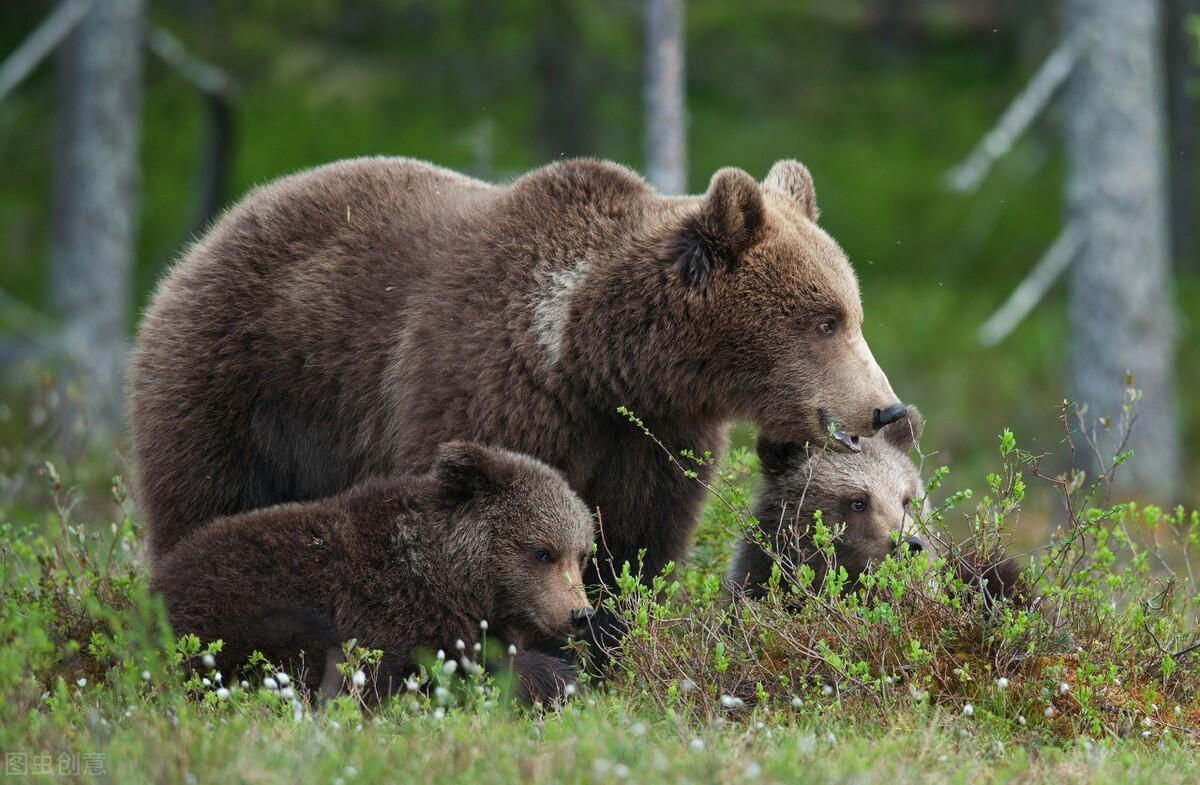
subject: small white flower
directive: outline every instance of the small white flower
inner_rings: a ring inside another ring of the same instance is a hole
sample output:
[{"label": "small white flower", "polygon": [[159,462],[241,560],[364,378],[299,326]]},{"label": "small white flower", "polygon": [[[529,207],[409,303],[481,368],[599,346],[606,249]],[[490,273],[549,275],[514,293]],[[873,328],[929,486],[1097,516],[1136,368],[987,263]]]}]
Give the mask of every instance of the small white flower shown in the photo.
[{"label": "small white flower", "polygon": [[1116,686],[1120,687],[1122,683],[1119,677],[1114,677],[1113,680],[1113,684]]},{"label": "small white flower", "polygon": [[830,731],[828,731],[825,736],[825,740],[828,744],[833,745],[837,743],[837,739],[835,735]]},{"label": "small white flower", "polygon": [[894,684],[894,679],[893,677],[889,675],[884,678],[884,682],[886,685],[890,685]]},{"label": "small white flower", "polygon": [[445,653],[443,649],[439,649],[436,654],[436,659],[439,661],[445,661]]},{"label": "small white flower", "polygon": [[593,763],[592,769],[596,778],[600,778],[607,774],[611,767],[611,763],[605,759],[596,759]]},{"label": "small white flower", "polygon": [[712,727],[716,730],[720,730],[724,728],[726,721],[724,717],[717,716],[712,722]]},{"label": "small white flower", "polygon": [[1141,734],[1143,738],[1148,738],[1152,736],[1152,731],[1148,730],[1142,732],[1142,734]]},{"label": "small white flower", "polygon": [[207,677],[203,677],[205,678],[202,678],[202,682],[203,686],[207,688],[212,686],[212,682]]},{"label": "small white flower", "polygon": [[834,690],[832,686],[828,684],[822,686],[822,694],[825,696],[830,696],[833,694]]},{"label": "small white flower", "polygon": [[221,700],[227,700],[230,696],[230,690],[224,687],[222,687],[217,689],[216,694],[217,698]]},{"label": "small white flower", "polygon": [[686,693],[693,691],[696,687],[695,682],[688,678],[684,678],[680,684],[680,688]]},{"label": "small white flower", "polygon": [[510,657],[516,656],[517,652],[517,648],[514,644],[510,644],[507,649],[507,652]]},{"label": "small white flower", "polygon": [[1048,718],[1052,718],[1055,714],[1055,710],[1053,706],[1047,706],[1044,711],[1044,716]]},{"label": "small white flower", "polygon": [[453,674],[457,671],[458,665],[457,661],[453,660],[447,660],[443,666],[443,673],[449,675]]},{"label": "small white flower", "polygon": [[744,705],[744,700],[735,696],[727,694],[723,694],[720,698],[720,702],[722,706],[728,709],[738,708]]},{"label": "small white flower", "polygon": [[87,683],[87,679],[83,677],[77,678],[77,685],[81,688],[85,687]]},{"label": "small white flower", "polygon": [[433,714],[434,718],[438,720],[442,720],[445,716],[445,711],[443,707],[438,707]]},{"label": "small white flower", "polygon": [[279,692],[279,697],[284,700],[291,700],[295,697],[295,693],[292,687],[283,687]]},{"label": "small white flower", "polygon": [[202,658],[202,662],[205,668],[209,670],[213,670],[216,666],[216,661],[214,656],[210,653],[205,653]]},{"label": "small white flower", "polygon": [[995,682],[996,686],[1001,690],[1006,690],[1009,685],[1009,680],[1005,677],[998,677]]},{"label": "small white flower", "polygon": [[357,775],[357,770],[354,766],[348,765],[344,767],[343,773],[345,777],[349,779],[354,779]]},{"label": "small white flower", "polygon": [[488,621],[485,619],[480,621],[479,625],[482,631],[488,631]]},{"label": "small white flower", "polygon": [[973,716],[974,712],[974,708],[972,704],[968,703],[962,707],[962,713],[966,716]]},{"label": "small white flower", "polygon": [[745,766],[744,771],[744,776],[748,779],[757,779],[761,774],[761,767],[756,761],[748,761]]},{"label": "small white flower", "polygon": [[1070,690],[1070,686],[1065,682],[1059,684],[1059,692],[1062,696],[1068,694]]},{"label": "small white flower", "polygon": [[263,686],[270,690],[277,690],[279,685],[275,678],[269,676],[263,679]]},{"label": "small white flower", "polygon": [[352,684],[356,687],[360,688],[366,685],[366,673],[360,669],[354,672],[351,678]]},{"label": "small white flower", "polygon": [[141,677],[143,681],[150,681],[151,677],[151,673],[147,670],[143,670],[141,673]]},{"label": "small white flower", "polygon": [[445,702],[449,696],[449,692],[446,688],[442,686],[435,687],[435,696],[439,702]]},{"label": "small white flower", "polygon": [[799,696],[794,696],[791,700],[791,707],[798,710],[803,707],[803,701]]},{"label": "small white flower", "polygon": [[1024,726],[1026,725],[1026,719],[1023,715],[1019,715],[1018,714],[1017,719],[1019,725]]},{"label": "small white flower", "polygon": [[576,691],[576,684],[567,684],[564,688],[564,695],[567,697],[571,697],[575,695]]},{"label": "small white flower", "polygon": [[1150,716],[1144,716],[1141,722],[1142,726],[1146,728],[1150,728],[1154,725]]},{"label": "small white flower", "polygon": [[223,676],[220,671],[215,671],[213,677],[214,681],[217,683],[222,683]]},{"label": "small white flower", "polygon": [[417,681],[413,679],[405,679],[405,686],[408,692],[416,692],[419,686]]},{"label": "small white flower", "polygon": [[466,646],[465,642],[461,639],[457,639],[455,643],[455,649],[460,652],[465,651]]},{"label": "small white flower", "polygon": [[288,686],[290,682],[290,677],[286,673],[280,672],[276,674],[279,684],[284,687]]},{"label": "small white flower", "polygon": [[248,688],[250,683],[246,680],[242,680],[241,682],[240,680],[240,686],[244,689]]},{"label": "small white flower", "polygon": [[646,732],[647,728],[644,723],[639,722],[631,726],[630,729],[631,734],[637,737],[643,736]]},{"label": "small white flower", "polygon": [[690,749],[694,751],[700,751],[704,750],[705,746],[703,739],[696,737],[691,740],[689,744]]},{"label": "small white flower", "polygon": [[619,762],[618,764],[614,765],[612,771],[614,776],[619,779],[626,779],[629,775],[630,771],[628,765]]},{"label": "small white flower", "polygon": [[1181,715],[1182,714],[1182,710],[1180,705],[1175,705],[1173,709],[1173,713],[1177,716]]},{"label": "small white flower", "polygon": [[474,652],[477,653],[481,652],[482,646],[481,642],[475,642],[472,647]]}]

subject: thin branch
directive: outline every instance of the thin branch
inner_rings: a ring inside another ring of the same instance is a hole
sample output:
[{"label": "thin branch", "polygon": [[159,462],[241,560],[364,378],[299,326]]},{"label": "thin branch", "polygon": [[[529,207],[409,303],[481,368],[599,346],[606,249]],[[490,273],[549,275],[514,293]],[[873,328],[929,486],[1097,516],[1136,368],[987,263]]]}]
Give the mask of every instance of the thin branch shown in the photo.
[{"label": "thin branch", "polygon": [[1068,224],[1026,277],[1020,283],[1005,302],[981,327],[978,334],[980,343],[987,347],[995,346],[1010,334],[1037,304],[1077,256],[1083,241],[1082,232],[1073,224]]},{"label": "thin branch", "polygon": [[71,32],[83,18],[91,7],[93,0],[64,0],[9,56],[0,66],[0,100],[25,79]]},{"label": "thin branch", "polygon": [[146,43],[150,50],[165,63],[173,68],[185,79],[202,92],[210,96],[231,97],[236,91],[236,83],[228,74],[218,67],[201,59],[190,52],[176,36],[164,28],[156,25],[148,27],[146,34]]},{"label": "thin branch", "polygon": [[1046,59],[1021,93],[1011,103],[994,126],[980,141],[966,159],[949,171],[946,177],[950,189],[961,192],[972,192],[977,189],[989,172],[995,161],[1007,154],[1032,123],[1046,108],[1058,90],[1074,70],[1077,58],[1076,47],[1064,39]]}]

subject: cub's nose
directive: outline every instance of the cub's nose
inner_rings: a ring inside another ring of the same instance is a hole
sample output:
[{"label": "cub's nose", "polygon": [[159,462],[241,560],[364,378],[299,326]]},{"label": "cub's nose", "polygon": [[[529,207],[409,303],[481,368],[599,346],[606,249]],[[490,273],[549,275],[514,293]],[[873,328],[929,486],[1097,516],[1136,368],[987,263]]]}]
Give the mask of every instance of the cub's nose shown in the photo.
[{"label": "cub's nose", "polygon": [[572,610],[570,613],[570,622],[575,628],[580,629],[587,627],[594,614],[594,610],[590,607]]},{"label": "cub's nose", "polygon": [[875,409],[873,415],[873,427],[876,431],[885,426],[898,421],[905,415],[906,408],[902,403],[897,403],[882,409]]},{"label": "cub's nose", "polygon": [[915,553],[922,552],[924,548],[922,541],[917,537],[914,536],[907,539],[904,543],[904,545],[910,553]]}]

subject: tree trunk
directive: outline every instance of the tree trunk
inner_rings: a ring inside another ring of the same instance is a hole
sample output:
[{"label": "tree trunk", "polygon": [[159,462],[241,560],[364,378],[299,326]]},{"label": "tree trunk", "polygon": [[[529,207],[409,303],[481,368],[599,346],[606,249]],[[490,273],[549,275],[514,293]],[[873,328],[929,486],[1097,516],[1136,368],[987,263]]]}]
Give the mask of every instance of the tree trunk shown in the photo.
[{"label": "tree trunk", "polygon": [[647,121],[646,154],[648,180],[663,194],[681,194],[686,192],[686,119],[685,94],[684,0],[646,0],[645,110]]},{"label": "tree trunk", "polygon": [[70,404],[66,442],[76,444],[83,433],[104,438],[115,434],[120,424],[126,336],[130,315],[130,292],[136,240],[142,95],[142,32],[143,0],[104,0],[95,3],[58,52],[51,255],[51,305],[62,324],[65,361],[64,386]]},{"label": "tree trunk", "polygon": [[1193,227],[1195,202],[1193,182],[1197,172],[1195,163],[1196,143],[1195,100],[1194,92],[1200,80],[1189,19],[1200,15],[1200,0],[1168,0],[1165,4],[1165,33],[1168,94],[1169,163],[1172,257],[1179,269],[1196,269],[1196,239]]},{"label": "tree trunk", "polygon": [[[1072,388],[1077,401],[1088,404],[1090,417],[1119,417],[1123,382],[1128,372],[1142,395],[1130,443],[1137,456],[1117,473],[1126,489],[1170,495],[1180,488],[1180,442],[1173,387],[1175,352],[1175,310],[1170,274],[1164,111],[1159,4],[1156,0],[1066,0],[1065,22],[1082,55],[1068,90],[1066,126],[1069,166],[1067,186],[1068,213],[1084,241],[1071,273],[1069,297]],[[1109,460],[1116,444],[1105,444]]]}]

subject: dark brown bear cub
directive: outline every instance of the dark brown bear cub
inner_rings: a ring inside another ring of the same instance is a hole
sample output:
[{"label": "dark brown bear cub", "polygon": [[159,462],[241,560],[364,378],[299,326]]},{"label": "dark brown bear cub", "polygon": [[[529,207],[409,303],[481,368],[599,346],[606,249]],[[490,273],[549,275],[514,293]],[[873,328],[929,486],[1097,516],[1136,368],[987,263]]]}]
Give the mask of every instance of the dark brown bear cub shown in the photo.
[{"label": "dark brown bear cub", "polygon": [[355,638],[357,645],[384,651],[377,686],[383,692],[397,689],[415,667],[417,654],[441,649],[452,653],[459,639],[469,646],[481,638],[481,621],[487,620],[487,637],[519,647],[513,668],[528,700],[553,699],[574,676],[567,663],[524,647],[565,640],[590,614],[581,575],[592,548],[594,522],[589,512],[556,471],[527,456],[462,441],[442,445],[429,472],[421,475],[371,480],[329,500],[278,506],[218,520],[193,532],[156,565],[153,588],[162,594],[176,635],[194,633],[204,641],[223,640],[217,665],[228,674],[245,663],[254,649],[301,676],[311,689],[341,686],[334,666],[342,642]]},{"label": "dark brown bear cub", "polygon": [[924,547],[916,533],[911,501],[922,496],[920,473],[909,456],[924,425],[917,408],[909,406],[901,419],[886,427],[873,437],[860,440],[861,452],[836,452],[795,444],[781,444],[760,438],[757,446],[763,480],[753,511],[759,526],[737,550],[728,577],[728,585],[735,594],[764,595],[774,564],[779,563],[784,580],[792,580],[802,564],[815,572],[814,586],[820,587],[828,566],[826,558],[814,544],[814,513],[821,511],[823,523],[832,530],[843,529],[833,543],[832,568],[843,567],[852,579],[899,548],[917,552]]}]

